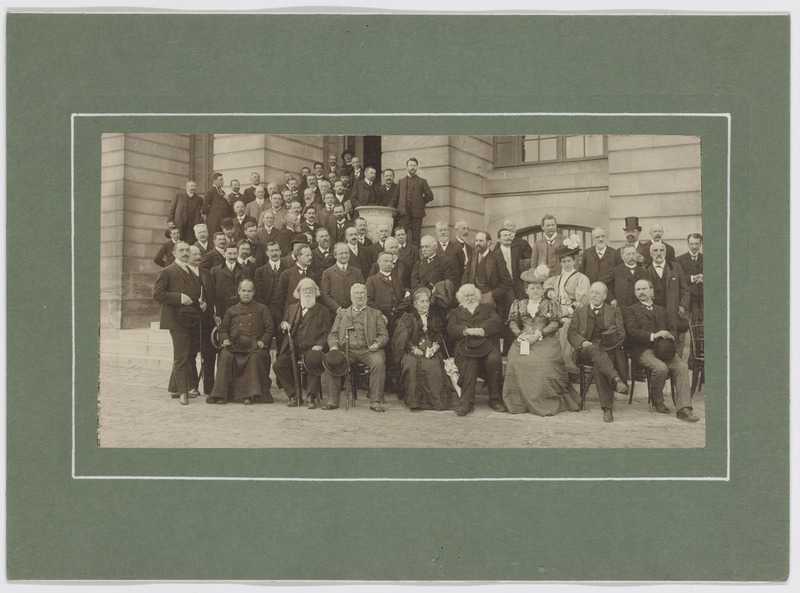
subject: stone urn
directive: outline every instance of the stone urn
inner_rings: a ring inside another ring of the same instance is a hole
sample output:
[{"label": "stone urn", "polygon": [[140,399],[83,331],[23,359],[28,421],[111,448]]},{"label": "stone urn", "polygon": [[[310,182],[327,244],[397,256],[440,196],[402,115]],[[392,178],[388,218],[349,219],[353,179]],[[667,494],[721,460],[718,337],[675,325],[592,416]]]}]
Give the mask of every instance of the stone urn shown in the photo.
[{"label": "stone urn", "polygon": [[360,206],[355,209],[358,215],[366,220],[368,225],[368,237],[374,242],[378,241],[377,227],[383,222],[389,225],[390,230],[393,228],[394,220],[393,218],[396,212],[395,208],[385,206],[373,205],[367,205],[365,206]]}]

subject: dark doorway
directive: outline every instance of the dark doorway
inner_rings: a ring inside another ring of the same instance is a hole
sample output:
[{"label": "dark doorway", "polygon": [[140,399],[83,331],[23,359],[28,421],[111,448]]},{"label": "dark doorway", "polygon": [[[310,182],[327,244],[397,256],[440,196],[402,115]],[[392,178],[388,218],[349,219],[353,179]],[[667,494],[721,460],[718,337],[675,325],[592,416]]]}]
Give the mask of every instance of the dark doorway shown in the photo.
[{"label": "dark doorway", "polygon": [[378,179],[380,178],[382,150],[381,146],[382,136],[363,136],[363,153],[362,162],[365,167],[370,166],[375,167],[378,173]]}]

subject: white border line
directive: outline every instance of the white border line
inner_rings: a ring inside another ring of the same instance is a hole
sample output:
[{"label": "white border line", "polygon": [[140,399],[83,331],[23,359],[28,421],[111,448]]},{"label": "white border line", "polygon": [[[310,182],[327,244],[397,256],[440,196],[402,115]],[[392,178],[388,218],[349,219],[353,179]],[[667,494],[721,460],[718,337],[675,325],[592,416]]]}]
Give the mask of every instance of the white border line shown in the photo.
[{"label": "white border line", "polygon": [[[453,112],[449,113],[189,113],[71,113],[71,238],[72,358],[72,444],[71,475],[72,479],[113,480],[254,481],[298,482],[532,482],[575,481],[580,482],[611,481],[730,481],[731,460],[730,413],[731,404],[730,387],[730,232],[731,214],[730,204],[731,182],[731,113],[665,113],[513,112],[492,113],[484,112]],[[304,117],[330,118],[335,117],[531,117],[535,116],[582,117],[724,117],[727,121],[727,173],[726,200],[727,206],[726,229],[727,236],[726,255],[726,298],[727,302],[726,321],[726,354],[728,362],[726,366],[727,407],[726,424],[726,475],[702,477],[609,477],[587,478],[542,478],[520,477],[492,478],[296,478],[274,477],[168,476],[93,476],[76,474],[76,357],[75,298],[75,118],[80,117]]]}]

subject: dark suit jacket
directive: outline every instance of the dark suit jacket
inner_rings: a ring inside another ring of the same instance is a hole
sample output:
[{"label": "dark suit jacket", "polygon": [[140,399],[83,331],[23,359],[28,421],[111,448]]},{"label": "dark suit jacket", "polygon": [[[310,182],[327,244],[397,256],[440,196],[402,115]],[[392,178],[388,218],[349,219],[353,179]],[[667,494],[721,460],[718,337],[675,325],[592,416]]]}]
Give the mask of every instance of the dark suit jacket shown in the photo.
[{"label": "dark suit jacket", "polygon": [[[247,198],[247,194],[241,192],[237,195],[232,192],[227,194],[226,198],[232,210],[234,204],[238,201],[242,201],[245,205],[245,206],[249,203]],[[254,194],[253,197],[254,200]]]},{"label": "dark suit jacket", "polygon": [[[305,316],[297,315],[301,310],[300,303],[294,303],[288,309],[284,320],[288,322],[291,326],[290,332],[294,343],[296,355],[300,356],[316,345],[324,347],[327,343],[327,339],[331,326],[331,315],[328,309],[321,304],[318,300],[315,306],[309,308]],[[281,342],[280,354],[288,348],[289,342],[287,338]]]},{"label": "dark suit jacket", "polygon": [[280,230],[276,239],[281,249],[282,255],[286,256],[290,254],[292,249],[292,242],[297,233],[294,230],[287,227],[280,228]]},{"label": "dark suit jacket", "polygon": [[[402,283],[403,288],[410,290],[411,284],[411,269],[399,256],[395,263],[395,266],[392,271],[393,275],[397,274]],[[379,266],[377,261],[370,267],[369,277],[376,275],[379,271]]]},{"label": "dark suit jacket", "polygon": [[251,222],[256,223],[256,219],[246,215],[240,223],[238,219],[239,218],[234,215],[232,219],[234,227],[234,235],[237,241],[245,238],[244,227],[245,222]]},{"label": "dark suit jacket", "polygon": [[[276,297],[276,305],[279,311],[281,311],[285,314],[290,305],[298,302],[293,293],[302,277],[300,273],[299,269],[296,265],[282,272],[279,278]],[[307,273],[311,272],[309,267]]]},{"label": "dark suit jacket", "polygon": [[703,297],[703,283],[691,283],[691,276],[703,273],[703,254],[699,253],[696,261],[692,261],[691,254],[687,252],[676,258],[675,260],[681,267],[683,271],[684,280],[689,289],[691,303],[702,303]]},{"label": "dark suit jacket", "polygon": [[264,226],[257,230],[256,236],[261,246],[265,249],[269,242],[278,241],[279,231],[277,227],[273,226],[273,227],[269,232]]},{"label": "dark suit jacket", "polygon": [[[679,312],[679,306],[683,307],[686,312],[689,308],[689,290],[681,266],[676,263],[671,264],[666,263],[664,271],[666,278],[666,313],[669,320],[673,327],[677,327],[677,319]],[[645,268],[645,277],[651,280],[655,284],[659,281],[656,271],[651,264]]]},{"label": "dark suit jacket", "polygon": [[458,252],[461,251],[460,244],[453,240],[448,242],[446,250],[443,250],[441,243],[437,241],[437,254],[446,256],[450,258],[454,261],[457,261],[458,256]]},{"label": "dark suit jacket", "polygon": [[398,202],[397,211],[400,216],[405,215],[415,218],[424,218],[425,214],[425,205],[434,199],[434,195],[426,180],[418,176],[410,177],[406,176],[398,181]]},{"label": "dark suit jacket", "polygon": [[237,263],[233,271],[229,270],[226,263],[211,269],[211,276],[214,287],[214,295],[215,315],[223,319],[226,310],[238,302],[238,283],[246,277]]},{"label": "dark suit jacket", "polygon": [[616,299],[618,308],[622,309],[637,302],[634,291],[635,282],[642,278],[646,278],[644,270],[641,266],[636,265],[632,274],[625,264],[620,264],[607,272],[605,276],[601,277],[599,281],[604,283],[608,289],[608,294],[606,300],[607,304]]},{"label": "dark suit jacket", "polygon": [[335,245],[335,243],[345,242],[345,231],[349,228],[354,226],[354,223],[346,218],[340,230],[335,220],[332,224],[328,227],[331,234],[332,245]]},{"label": "dark suit jacket", "polygon": [[154,257],[153,260],[158,266],[163,268],[169,265],[175,261],[174,252],[174,246],[175,244],[171,239],[163,243]]},{"label": "dark suit jacket", "polygon": [[405,247],[401,246],[398,254],[400,259],[404,261],[411,271],[416,263],[420,258],[419,249],[418,247],[410,244],[411,243],[406,243]]},{"label": "dark suit jacket", "polygon": [[318,286],[321,284],[321,278],[324,271],[336,263],[332,248],[328,250],[327,254],[323,255],[319,247],[313,249],[312,254],[312,261],[311,266],[312,270],[311,274]]},{"label": "dark suit jacket", "polygon": [[[511,270],[510,274],[513,288],[513,293],[509,293],[503,301],[503,307],[501,307],[501,315],[507,313],[513,301],[527,298],[524,283],[521,279],[522,267],[522,259],[520,250],[515,250],[512,245],[510,252],[511,260]],[[499,242],[493,252],[505,268],[507,272],[508,270]],[[558,267],[560,271],[560,264]]]},{"label": "dark suit jacket", "polygon": [[200,267],[210,270],[225,263],[225,257],[211,244],[209,244],[209,249],[201,260]]},{"label": "dark suit jacket", "polygon": [[[467,263],[472,260],[474,253],[474,247],[468,243],[462,243],[457,240],[452,241],[457,246],[456,259],[459,269],[459,274],[463,276]],[[466,248],[466,255],[464,251],[464,245]]]},{"label": "dark suit jacket", "polygon": [[[513,289],[513,282],[501,253],[487,250],[484,258],[485,260],[487,280],[486,285],[482,287],[478,287],[481,292],[491,292],[493,298],[496,303],[500,301],[504,295],[508,294]],[[477,286],[476,279],[478,264],[478,256],[475,255],[465,270],[461,280],[461,284],[473,284]]]},{"label": "dark suit jacket", "polygon": [[210,250],[214,249],[213,243],[209,242],[207,242],[207,244],[205,248],[201,245],[199,241],[196,241],[193,245],[198,247],[200,249],[201,255],[202,256],[204,257]]},{"label": "dark suit jacket", "polygon": [[277,273],[273,270],[269,262],[264,265],[256,269],[254,278],[255,290],[255,300],[267,306],[272,311],[274,316],[280,313],[282,316],[282,311],[278,309],[276,301],[278,282],[281,273],[287,269],[281,264]]},{"label": "dark suit jacket", "polygon": [[394,271],[391,275],[391,281],[382,274],[378,273],[366,279],[367,297],[368,306],[379,309],[383,314],[387,320],[391,320],[395,308],[400,300],[404,298],[405,294],[405,289],[399,274],[395,274]]},{"label": "dark suit jacket", "polygon": [[343,273],[337,265],[333,265],[322,273],[320,289],[322,304],[328,308],[335,315],[339,308],[345,308],[349,307],[351,303],[350,296],[350,289],[355,283],[363,284],[364,280],[362,272],[359,267],[352,265],[352,259],[347,268],[346,273]]},{"label": "dark suit jacket", "polygon": [[[244,201],[246,205],[256,200],[255,188],[251,184],[251,186],[245,189],[242,193],[244,197],[243,201]],[[269,208],[269,196],[266,196],[266,201]]]},{"label": "dark suit jacket", "polygon": [[579,269],[580,272],[587,276],[590,282],[600,281],[608,275],[613,268],[621,264],[622,261],[617,250],[608,245],[602,259],[598,258],[597,249],[593,246],[584,250]]},{"label": "dark suit jacket", "polygon": [[187,295],[196,305],[199,301],[200,293],[200,282],[192,282],[191,272],[184,271],[177,263],[173,263],[161,270],[156,279],[153,290],[153,299],[162,305],[160,321],[160,329],[190,329],[199,325],[199,318],[193,323],[179,316],[181,308],[181,294]]},{"label": "dark suit jacket", "polygon": [[675,324],[671,324],[663,307],[653,304],[653,311],[649,311],[641,302],[637,302],[623,309],[623,316],[626,335],[626,348],[630,354],[631,360],[638,362],[643,352],[647,349],[653,347],[653,343],[650,339],[651,334],[666,329],[676,338]]},{"label": "dark suit jacket", "polygon": [[247,261],[243,264],[239,261],[239,266],[241,270],[243,277],[252,280],[254,279],[255,272],[258,266],[254,263]]},{"label": "dark suit jacket", "polygon": [[[592,332],[589,328],[589,317],[595,318],[595,314],[590,312],[591,306],[587,303],[576,308],[573,314],[567,336],[569,342],[573,347],[577,351],[585,340],[589,340]],[[615,342],[623,340],[626,336],[622,312],[619,308],[604,302],[602,313],[604,328],[615,330],[616,334]],[[592,325],[595,323],[592,318]]]},{"label": "dark suit jacket", "polygon": [[426,258],[422,258],[417,261],[412,270],[411,279],[411,288],[412,292],[421,287],[425,287],[432,290],[433,286],[440,281],[447,279],[451,281],[454,287],[459,285],[458,270],[456,261],[441,255],[437,254],[430,261]]},{"label": "dark suit jacket", "polygon": [[392,207],[396,208],[398,203],[398,185],[392,181],[392,184],[388,187],[384,184],[377,186],[375,191],[377,204],[383,206]]},{"label": "dark suit jacket", "polygon": [[[647,266],[652,262],[652,258],[650,255],[650,248],[652,241],[648,241],[643,243],[641,241],[637,251],[643,255],[645,259],[642,265]],[[666,248],[666,259],[667,263],[671,263],[675,261],[675,251],[673,247],[665,242],[662,241]]]},{"label": "dark suit jacket", "polygon": [[463,331],[468,328],[482,328],[487,338],[499,349],[499,340],[503,324],[493,306],[486,304],[479,304],[472,315],[465,307],[460,306],[450,311],[448,315],[447,331],[450,338],[456,342],[455,352],[459,343],[465,338]]},{"label": "dark suit jacket", "polygon": [[353,254],[352,249],[350,256],[349,265],[358,267],[364,278],[368,277],[369,271],[372,264],[372,260],[369,248],[369,246],[363,246],[359,244],[358,247],[358,255]]},{"label": "dark suit jacket", "polygon": [[351,205],[354,208],[376,203],[376,186],[374,181],[372,185],[368,184],[366,180],[362,178],[354,183],[350,196]]},{"label": "dark suit jacket", "polygon": [[[176,194],[170,209],[167,223],[172,222],[177,228],[182,229],[193,227],[196,224],[202,222],[202,215],[201,211],[203,200],[197,193],[190,197],[185,191]],[[187,238],[182,236],[180,237],[185,240]]]}]

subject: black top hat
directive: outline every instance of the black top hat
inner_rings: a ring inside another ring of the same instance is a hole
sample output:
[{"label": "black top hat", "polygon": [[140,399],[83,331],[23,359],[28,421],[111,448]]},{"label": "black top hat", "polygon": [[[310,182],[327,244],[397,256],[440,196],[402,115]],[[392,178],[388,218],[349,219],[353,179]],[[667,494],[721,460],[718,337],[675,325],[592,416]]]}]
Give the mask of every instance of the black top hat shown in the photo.
[{"label": "black top hat", "polygon": [[663,338],[657,338],[654,343],[654,353],[658,359],[665,362],[673,359],[676,354],[676,349],[674,341]]},{"label": "black top hat", "polygon": [[303,364],[307,372],[311,375],[316,376],[320,376],[324,373],[325,369],[323,361],[324,356],[322,351],[310,349],[303,354],[302,359]]},{"label": "black top hat", "polygon": [[633,216],[631,217],[625,217],[625,224],[623,230],[633,229],[635,228],[641,232],[642,228],[639,224],[639,220],[638,217]]},{"label": "black top hat", "polygon": [[458,351],[464,356],[472,358],[480,358],[486,356],[492,350],[492,343],[483,336],[469,335],[458,344]]},{"label": "black top hat", "polygon": [[323,366],[333,377],[342,377],[349,371],[349,363],[345,355],[339,350],[332,350],[323,355],[322,362]]},{"label": "black top hat", "polygon": [[298,233],[293,236],[292,242],[292,247],[298,244],[303,244],[308,245],[309,241],[308,236],[304,233]]},{"label": "black top hat", "polygon": [[618,339],[618,331],[610,328],[603,331],[601,335],[601,340],[600,344],[603,350],[608,351],[612,350],[621,345],[624,340],[624,336]]}]

